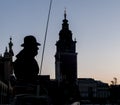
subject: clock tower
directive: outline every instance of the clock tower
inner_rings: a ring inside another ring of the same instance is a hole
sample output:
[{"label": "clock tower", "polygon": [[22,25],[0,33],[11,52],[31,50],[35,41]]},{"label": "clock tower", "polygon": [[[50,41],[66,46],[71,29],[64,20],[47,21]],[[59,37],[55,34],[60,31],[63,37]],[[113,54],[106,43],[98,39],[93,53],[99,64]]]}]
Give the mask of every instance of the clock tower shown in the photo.
[{"label": "clock tower", "polygon": [[77,78],[77,60],[76,45],[76,40],[73,40],[72,37],[72,33],[70,29],[69,31],[69,27],[68,20],[66,18],[66,10],[64,13],[64,17],[63,21],[62,28],[59,33],[59,39],[56,44],[56,48],[55,61],[55,71],[56,79],[59,83],[63,82],[67,82],[70,83],[76,82]]}]

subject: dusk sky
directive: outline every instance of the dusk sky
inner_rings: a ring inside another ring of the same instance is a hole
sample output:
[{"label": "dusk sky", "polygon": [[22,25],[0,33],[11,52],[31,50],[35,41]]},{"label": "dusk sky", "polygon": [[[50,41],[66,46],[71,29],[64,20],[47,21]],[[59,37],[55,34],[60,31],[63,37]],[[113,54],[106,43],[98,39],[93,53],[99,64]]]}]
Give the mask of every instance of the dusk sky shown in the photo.
[{"label": "dusk sky", "polygon": [[[83,78],[93,78],[96,80],[100,80],[104,82],[110,83],[115,76],[118,80],[118,83],[120,83],[120,0],[53,0],[49,24],[47,37],[45,51],[43,64],[42,75],[50,75],[51,79],[55,77],[55,60],[54,56],[56,52],[56,45],[55,47],[56,42],[59,38],[59,32],[62,26],[62,21],[64,18],[64,13],[65,7],[67,12],[67,18],[69,22],[69,28],[73,34],[73,39],[76,38],[77,43],[76,48],[78,55],[78,77]],[[41,43],[38,54],[36,58],[40,67],[40,64],[42,52],[46,26],[48,12],[50,0],[0,0],[0,53],[3,54],[7,45],[8,47],[9,38],[12,37],[14,46],[13,47],[14,53],[15,55],[23,48],[20,46],[23,42],[23,40],[26,35],[34,35],[37,39],[37,41]],[[16,58],[14,55],[14,61]]]}]

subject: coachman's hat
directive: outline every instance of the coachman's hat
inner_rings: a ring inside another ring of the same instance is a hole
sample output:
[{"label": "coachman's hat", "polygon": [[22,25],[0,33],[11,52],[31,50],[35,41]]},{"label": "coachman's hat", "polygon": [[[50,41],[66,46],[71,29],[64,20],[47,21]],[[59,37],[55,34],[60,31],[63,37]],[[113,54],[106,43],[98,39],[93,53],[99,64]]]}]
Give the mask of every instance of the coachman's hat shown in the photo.
[{"label": "coachman's hat", "polygon": [[27,35],[24,39],[24,43],[20,46],[24,47],[27,46],[40,46],[41,44],[37,42],[35,37],[31,35],[28,36]]}]

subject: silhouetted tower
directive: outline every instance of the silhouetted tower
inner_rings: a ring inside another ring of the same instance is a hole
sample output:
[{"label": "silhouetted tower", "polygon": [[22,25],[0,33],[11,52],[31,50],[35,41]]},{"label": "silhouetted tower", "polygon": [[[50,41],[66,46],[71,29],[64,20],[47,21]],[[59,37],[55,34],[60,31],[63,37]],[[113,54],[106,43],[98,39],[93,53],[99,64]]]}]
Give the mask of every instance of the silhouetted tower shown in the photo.
[{"label": "silhouetted tower", "polygon": [[62,26],[62,28],[59,33],[59,39],[56,44],[56,51],[57,49],[55,56],[55,66],[56,78],[58,82],[76,82],[77,76],[77,60],[76,45],[76,40],[73,41],[72,37],[72,33],[70,29],[69,31],[69,27],[68,20],[66,18],[66,10],[64,13],[64,18]]},{"label": "silhouetted tower", "polygon": [[6,46],[6,48],[4,54],[4,68],[5,80],[8,81],[9,81],[10,77],[13,73],[13,66],[12,62],[13,56],[14,54],[12,49],[13,43],[12,42],[12,38],[10,38],[10,42],[8,43],[9,47],[9,52]]},{"label": "silhouetted tower", "polygon": [[11,66],[10,70],[10,74],[13,74],[13,59],[14,53],[12,47],[13,47],[12,38],[13,37],[10,37],[9,48],[10,60],[10,66]]},{"label": "silhouetted tower", "polygon": [[9,80],[9,76],[10,64],[10,55],[8,51],[7,46],[4,53],[4,76],[5,82],[8,82]]},{"label": "silhouetted tower", "polygon": [[14,56],[13,49],[12,50],[13,45],[12,41],[12,37],[10,37],[9,48],[9,52],[11,55],[11,57]]}]

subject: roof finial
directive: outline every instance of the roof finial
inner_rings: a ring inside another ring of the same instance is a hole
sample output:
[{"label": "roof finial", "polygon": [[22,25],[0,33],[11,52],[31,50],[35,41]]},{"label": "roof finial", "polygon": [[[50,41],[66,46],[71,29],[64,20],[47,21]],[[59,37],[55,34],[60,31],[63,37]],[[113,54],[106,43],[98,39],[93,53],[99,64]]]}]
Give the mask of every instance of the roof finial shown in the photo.
[{"label": "roof finial", "polygon": [[10,41],[12,41],[12,36],[10,36]]},{"label": "roof finial", "polygon": [[66,9],[65,7],[64,13],[64,17],[66,20]]},{"label": "roof finial", "polygon": [[11,55],[12,57],[14,54],[12,48],[13,45],[12,40],[12,36],[10,36],[9,48],[9,52]]}]

